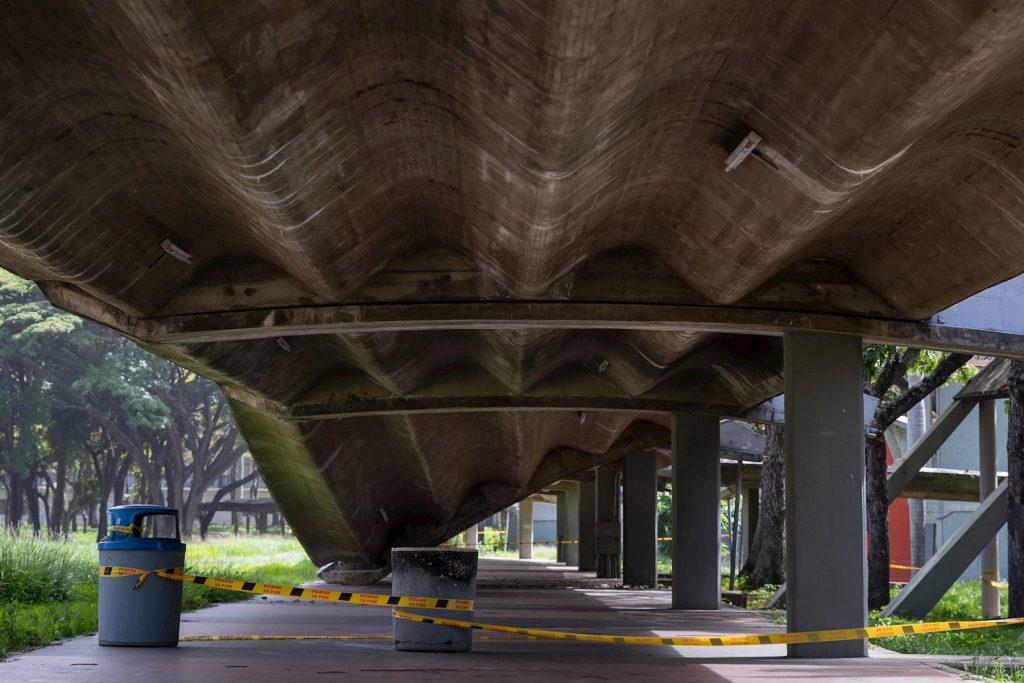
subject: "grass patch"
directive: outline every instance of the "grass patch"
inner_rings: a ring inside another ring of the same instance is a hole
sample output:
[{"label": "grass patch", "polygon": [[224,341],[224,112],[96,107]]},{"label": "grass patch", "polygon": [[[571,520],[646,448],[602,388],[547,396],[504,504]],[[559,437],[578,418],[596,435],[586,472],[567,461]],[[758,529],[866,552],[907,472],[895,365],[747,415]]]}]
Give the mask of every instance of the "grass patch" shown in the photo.
[{"label": "grass patch", "polygon": [[[98,559],[94,536],[82,533],[67,539],[52,539],[24,534],[16,536],[7,531],[0,531],[0,660],[12,652],[43,646],[60,639],[95,632],[97,627]],[[266,536],[227,536],[189,542],[186,555],[186,572],[230,578],[243,578],[288,585],[314,580],[316,569],[294,537]],[[182,608],[186,611],[221,603],[249,599],[248,594],[189,584],[183,586]]]},{"label": "grass patch", "polygon": [[[918,634],[896,638],[879,638],[871,641],[879,646],[902,653],[915,654],[943,654],[963,656],[1024,656],[1024,642],[1020,639],[1022,627],[1010,626],[945,633]],[[923,621],[978,620],[982,618],[980,609],[981,589],[980,580],[957,581],[926,617]],[[869,616],[869,625],[880,625],[913,623],[917,620],[895,617],[884,617],[873,611]],[[1001,591],[1002,615],[1006,615],[1006,592]]]},{"label": "grass patch", "polygon": [[969,665],[956,668],[961,668],[968,673],[973,675],[982,677],[987,680],[1010,683],[1024,683],[1024,669],[1004,666],[1001,662],[995,662],[984,665],[978,664]]}]

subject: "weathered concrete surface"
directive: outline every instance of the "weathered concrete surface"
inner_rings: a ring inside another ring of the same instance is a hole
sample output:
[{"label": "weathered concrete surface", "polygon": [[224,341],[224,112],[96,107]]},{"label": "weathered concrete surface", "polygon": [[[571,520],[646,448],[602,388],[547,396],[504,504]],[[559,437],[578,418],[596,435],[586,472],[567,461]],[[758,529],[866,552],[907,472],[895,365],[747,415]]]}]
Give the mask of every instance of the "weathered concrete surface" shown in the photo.
[{"label": "weathered concrete surface", "polygon": [[[786,334],[785,512],[786,528],[787,625],[793,631],[866,627],[867,623],[867,552],[865,538],[865,470],[862,404],[863,370],[860,340],[834,335]],[[867,641],[851,641],[789,645],[790,654],[799,657],[854,657],[867,655]]]},{"label": "weathered concrete surface", "polygon": [[[625,10],[612,0],[499,4],[378,0],[260,4],[177,0],[128,4],[24,2],[3,10],[0,26],[0,265],[39,282],[54,303],[103,323],[223,385],[277,502],[316,563],[371,573],[385,567],[390,546],[434,544],[561,477],[669,439],[664,412],[739,415],[781,391],[781,330],[818,330],[933,346],[1024,352],[1022,339],[992,332],[989,324],[1011,316],[1019,289],[945,315],[954,325],[986,323],[966,332],[925,321],[961,299],[1024,272],[1021,135],[1023,6],[1011,0],[887,9],[804,1],[650,3]],[[723,160],[751,129],[764,140],[749,159],[727,175]]]},{"label": "weathered concrete surface", "polygon": [[721,539],[720,524],[720,466],[719,462],[720,428],[718,419],[712,416],[674,415],[672,419],[672,556],[673,566],[672,609],[694,609],[717,610],[720,604]]},{"label": "weathered concrete surface", "polygon": [[656,455],[651,450],[627,456],[624,460],[623,495],[623,571],[622,578],[624,585],[652,587],[657,587],[657,482]]},{"label": "weathered concrete surface", "polygon": [[[332,680],[407,681],[437,677],[452,680],[503,680],[560,681],[598,678],[606,680],[747,681],[837,680],[858,682],[883,680],[956,681],[958,677],[908,657],[879,652],[867,660],[786,660],[784,646],[720,648],[605,646],[566,642],[480,640],[477,632],[472,654],[394,652],[390,638],[378,641],[322,642],[188,642],[171,651],[98,648],[94,636],[73,639],[62,644],[15,656],[0,665],[0,679],[7,683],[66,680],[107,683],[172,683],[220,680]],[[755,614],[727,607],[715,612],[672,611],[668,591],[576,590],[479,590],[475,609],[479,620],[563,630],[571,629],[630,635],[665,635],[774,632],[780,629]],[[344,606],[282,599],[254,600],[185,614],[182,635],[273,634],[390,635],[390,613],[385,609],[351,605]],[[483,559],[479,578],[500,577],[514,560],[498,565]],[[375,586],[371,590],[387,593],[387,586]]]}]

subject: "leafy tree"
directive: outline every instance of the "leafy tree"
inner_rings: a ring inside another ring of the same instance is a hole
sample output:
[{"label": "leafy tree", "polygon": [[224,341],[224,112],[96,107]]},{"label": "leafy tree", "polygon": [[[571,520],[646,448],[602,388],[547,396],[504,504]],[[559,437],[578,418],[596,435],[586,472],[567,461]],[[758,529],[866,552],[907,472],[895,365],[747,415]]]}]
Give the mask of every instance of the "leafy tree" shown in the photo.
[{"label": "leafy tree", "polygon": [[[884,433],[895,421],[936,389],[950,380],[967,381],[974,369],[966,365],[971,358],[969,354],[943,353],[881,345],[869,348],[864,354],[865,372],[865,393],[879,399],[865,439],[866,491],[869,554],[868,561],[868,603],[870,608],[881,608],[889,601],[889,577],[888,496],[886,487],[887,469]],[[911,387],[909,375],[921,375],[921,381]]]},{"label": "leafy tree", "polygon": [[32,284],[0,270],[0,478],[8,491],[6,520],[15,527],[27,511],[37,531],[41,528],[38,502],[43,502],[50,531],[67,531],[73,514],[83,507],[96,505],[101,535],[105,532],[107,501],[125,502],[125,483],[131,474],[136,481],[135,500],[180,507],[183,514],[183,533],[188,534],[197,515],[203,491],[236,461],[245,448],[222,395],[212,383],[150,354],[112,332],[51,307]]}]

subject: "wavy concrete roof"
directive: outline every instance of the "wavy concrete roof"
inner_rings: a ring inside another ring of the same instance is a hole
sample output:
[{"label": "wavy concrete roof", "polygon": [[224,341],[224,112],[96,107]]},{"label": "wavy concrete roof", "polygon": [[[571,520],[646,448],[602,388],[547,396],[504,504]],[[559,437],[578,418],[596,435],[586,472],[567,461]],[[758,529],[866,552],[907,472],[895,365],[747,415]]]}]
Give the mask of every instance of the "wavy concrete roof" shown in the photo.
[{"label": "wavy concrete roof", "polygon": [[[140,3],[30,3],[5,9],[0,24],[0,265],[37,281],[54,302],[112,327],[223,385],[273,492],[315,561],[379,568],[392,544],[434,543],[556,479],[668,439],[666,412],[691,410],[738,416],[781,391],[781,330],[816,329],[950,348],[1009,347],[921,322],[949,305],[1024,271],[1024,78],[1023,5],[1015,2],[865,5],[812,2],[338,2],[226,3],[165,1]],[[725,174],[726,155],[752,130],[763,138],[752,156]]]}]

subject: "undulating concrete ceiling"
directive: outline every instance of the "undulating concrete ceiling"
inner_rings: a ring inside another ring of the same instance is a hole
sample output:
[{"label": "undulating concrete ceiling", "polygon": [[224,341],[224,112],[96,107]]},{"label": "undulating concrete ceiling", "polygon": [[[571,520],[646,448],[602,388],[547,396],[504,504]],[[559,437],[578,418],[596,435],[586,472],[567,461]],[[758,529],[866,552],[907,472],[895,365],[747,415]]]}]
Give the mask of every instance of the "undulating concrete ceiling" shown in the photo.
[{"label": "undulating concrete ceiling", "polygon": [[[668,439],[666,412],[687,410],[737,416],[781,391],[781,330],[818,329],[922,342],[921,319],[1024,270],[1024,70],[1024,4],[1007,2],[573,2],[76,2],[15,4],[0,11],[0,266],[37,281],[53,302],[105,324],[222,384],[275,496],[315,560],[375,570],[394,544],[432,543],[559,478]],[[725,158],[753,130],[762,138],[752,155],[727,174]]]}]

